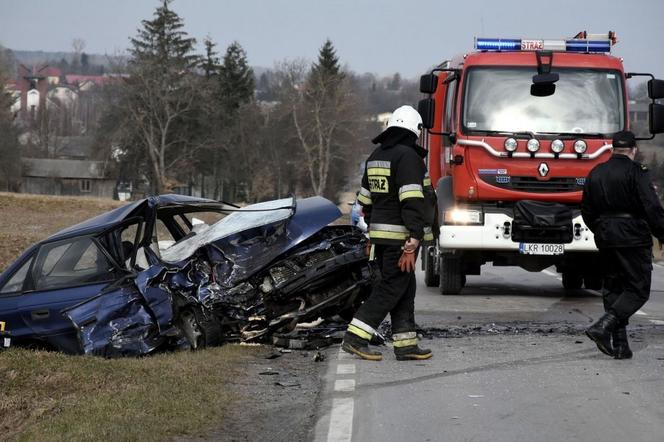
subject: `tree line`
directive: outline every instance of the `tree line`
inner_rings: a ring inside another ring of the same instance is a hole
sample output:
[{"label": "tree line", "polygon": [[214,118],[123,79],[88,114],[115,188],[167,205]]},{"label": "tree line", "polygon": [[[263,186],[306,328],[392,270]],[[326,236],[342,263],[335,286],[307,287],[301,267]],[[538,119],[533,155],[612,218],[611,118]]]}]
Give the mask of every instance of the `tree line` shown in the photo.
[{"label": "tree line", "polygon": [[[378,94],[375,76],[358,76],[343,68],[332,41],[323,42],[315,63],[298,60],[283,61],[257,79],[249,64],[246,52],[238,42],[231,43],[221,55],[217,50],[217,45],[208,37],[203,40],[203,54],[195,53],[196,40],[185,32],[183,20],[171,7],[171,0],[163,0],[151,20],[144,20],[136,36],[132,38],[127,64],[120,69],[127,74],[107,89],[106,108],[101,120],[97,137],[110,145],[113,157],[118,160],[118,174],[123,180],[134,181],[147,176],[152,194],[186,186],[198,189],[206,197],[236,201],[257,201],[291,194],[306,195],[323,195],[332,198],[358,174],[359,163],[370,147],[369,138],[381,129],[373,117],[372,108],[379,107],[384,112],[403,101],[400,92],[413,94],[407,102],[413,102],[418,98],[415,83],[404,82],[397,74]],[[394,103],[376,99],[380,95],[392,96]]]}]

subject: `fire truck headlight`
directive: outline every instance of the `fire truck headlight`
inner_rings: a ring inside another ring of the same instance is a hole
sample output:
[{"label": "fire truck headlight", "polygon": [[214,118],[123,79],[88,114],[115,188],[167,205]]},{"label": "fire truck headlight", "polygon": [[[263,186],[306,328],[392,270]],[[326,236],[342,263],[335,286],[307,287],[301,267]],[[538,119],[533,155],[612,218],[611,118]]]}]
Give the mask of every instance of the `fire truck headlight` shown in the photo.
[{"label": "fire truck headlight", "polygon": [[577,140],[574,144],[574,150],[576,153],[581,154],[585,153],[587,149],[587,145],[585,141],[583,140]]},{"label": "fire truck headlight", "polygon": [[450,210],[446,210],[444,213],[444,224],[483,224],[482,210],[474,210],[455,208]]},{"label": "fire truck headlight", "polygon": [[556,139],[551,142],[551,149],[554,153],[558,153],[562,152],[564,148],[564,144],[562,140]]},{"label": "fire truck headlight", "polygon": [[530,139],[527,144],[527,148],[529,152],[533,153],[538,151],[540,147],[540,144],[538,140],[533,138],[534,139]]},{"label": "fire truck headlight", "polygon": [[509,152],[514,152],[517,148],[518,144],[516,139],[512,138],[507,138],[504,143],[504,145],[505,149]]}]

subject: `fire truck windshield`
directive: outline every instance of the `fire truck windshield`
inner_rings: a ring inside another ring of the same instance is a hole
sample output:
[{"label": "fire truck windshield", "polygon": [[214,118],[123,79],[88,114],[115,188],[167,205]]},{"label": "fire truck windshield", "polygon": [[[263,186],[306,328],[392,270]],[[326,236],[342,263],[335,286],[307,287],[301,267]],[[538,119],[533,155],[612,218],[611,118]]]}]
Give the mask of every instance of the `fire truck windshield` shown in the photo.
[{"label": "fire truck windshield", "polygon": [[622,86],[622,77],[619,71],[590,69],[553,69],[560,77],[553,95],[546,97],[531,96],[530,91],[533,75],[538,72],[533,68],[511,67],[476,67],[468,69],[465,86],[463,112],[463,126],[466,133],[519,132],[563,134],[611,134],[624,128],[625,110]]}]

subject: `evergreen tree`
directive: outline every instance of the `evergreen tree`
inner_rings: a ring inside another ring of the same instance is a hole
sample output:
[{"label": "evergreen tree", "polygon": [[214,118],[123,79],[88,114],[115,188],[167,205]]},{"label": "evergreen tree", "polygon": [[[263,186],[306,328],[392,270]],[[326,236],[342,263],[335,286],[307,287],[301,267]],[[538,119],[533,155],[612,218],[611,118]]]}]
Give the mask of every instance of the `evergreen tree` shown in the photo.
[{"label": "evergreen tree", "polygon": [[82,53],[81,54],[80,61],[81,69],[81,73],[86,74],[90,73],[89,56],[84,52]]},{"label": "evergreen tree", "polygon": [[137,37],[130,39],[132,46],[130,52],[133,64],[143,64],[147,63],[157,66],[170,68],[169,71],[183,71],[195,67],[198,62],[199,57],[192,53],[196,41],[183,30],[183,21],[169,6],[173,0],[162,0],[161,6],[156,9],[153,20],[142,20],[143,29],[139,29]]},{"label": "evergreen tree", "polygon": [[339,59],[336,54],[336,51],[331,41],[327,39],[319,52],[317,63],[314,63],[311,74],[314,76],[318,75],[325,79],[330,78],[343,78],[344,74],[341,71],[341,67],[339,63]]},{"label": "evergreen tree", "polygon": [[223,59],[222,65],[220,69],[220,92],[222,105],[227,114],[232,115],[243,103],[247,103],[253,99],[255,88],[255,82],[253,70],[248,64],[246,53],[240,44],[235,41],[229,45]]},{"label": "evergreen tree", "polygon": [[217,51],[215,51],[216,43],[213,42],[209,36],[203,40],[205,50],[205,54],[202,61],[201,66],[203,70],[205,78],[208,79],[219,74],[220,72],[220,62]]},{"label": "evergreen tree", "polygon": [[183,21],[169,6],[173,0],[162,0],[161,5],[157,7],[152,20],[144,20],[135,38],[131,38],[130,59],[128,63],[129,79],[125,82],[124,95],[121,105],[126,118],[125,132],[133,132],[136,136],[123,136],[122,139],[140,139],[138,146],[127,146],[128,149],[139,148],[143,150],[146,159],[153,193],[161,193],[180,181],[188,180],[192,154],[202,145],[201,137],[208,136],[197,131],[193,119],[199,113],[201,88],[200,79],[193,71],[200,65],[200,57],[193,53],[195,39],[189,37],[183,29]]}]

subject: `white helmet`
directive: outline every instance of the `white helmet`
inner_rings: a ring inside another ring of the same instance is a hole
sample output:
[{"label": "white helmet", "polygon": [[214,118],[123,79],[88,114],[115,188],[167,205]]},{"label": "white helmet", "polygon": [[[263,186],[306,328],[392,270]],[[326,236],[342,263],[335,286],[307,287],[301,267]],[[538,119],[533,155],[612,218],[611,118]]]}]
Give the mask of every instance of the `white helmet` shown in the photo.
[{"label": "white helmet", "polygon": [[420,136],[422,124],[422,119],[418,111],[412,107],[407,105],[403,105],[395,110],[389,119],[387,128],[394,127],[400,127],[408,130],[414,133],[418,137]]}]

